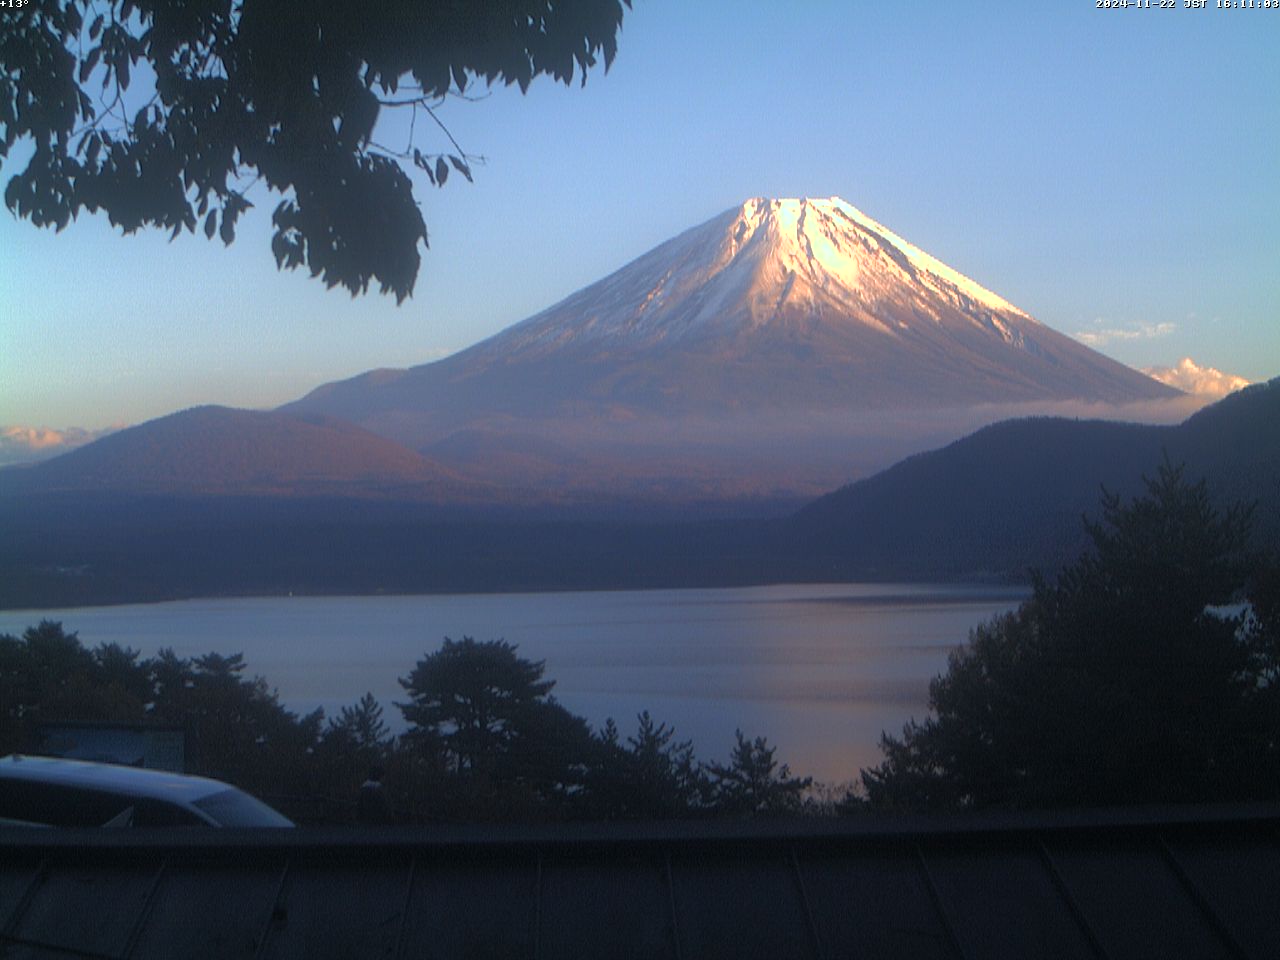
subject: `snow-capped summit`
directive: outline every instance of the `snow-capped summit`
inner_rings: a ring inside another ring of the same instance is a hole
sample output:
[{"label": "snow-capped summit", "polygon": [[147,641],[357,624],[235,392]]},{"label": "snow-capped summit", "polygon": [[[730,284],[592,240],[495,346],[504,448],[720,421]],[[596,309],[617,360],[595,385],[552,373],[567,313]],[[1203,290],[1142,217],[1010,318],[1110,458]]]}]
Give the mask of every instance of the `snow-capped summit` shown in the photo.
[{"label": "snow-capped summit", "polygon": [[757,448],[764,416],[793,429],[821,417],[847,422],[870,411],[932,410],[1076,400],[1116,403],[1175,396],[1177,392],[1039,323],[1022,310],[936,259],[840,199],[753,199],[694,227],[545,310],[449,358],[404,370],[383,370],[321,387],[292,406],[341,416],[421,450],[464,432],[466,449],[475,451],[477,431],[551,438],[576,450],[586,432],[616,448],[621,441],[614,427],[648,424],[648,436],[687,434],[690,422],[716,423],[715,442],[732,446],[736,431]]},{"label": "snow-capped summit", "polygon": [[993,313],[1007,313],[1031,319],[1011,304],[920,250],[843,200],[833,199],[753,199],[663,244],[616,273],[499,335],[490,345],[497,350],[527,353],[561,349],[570,342],[609,341],[648,347],[775,327],[811,327],[815,322],[863,326],[900,338],[910,319],[941,324],[948,309],[969,312],[971,321],[1011,340],[1011,332]]}]

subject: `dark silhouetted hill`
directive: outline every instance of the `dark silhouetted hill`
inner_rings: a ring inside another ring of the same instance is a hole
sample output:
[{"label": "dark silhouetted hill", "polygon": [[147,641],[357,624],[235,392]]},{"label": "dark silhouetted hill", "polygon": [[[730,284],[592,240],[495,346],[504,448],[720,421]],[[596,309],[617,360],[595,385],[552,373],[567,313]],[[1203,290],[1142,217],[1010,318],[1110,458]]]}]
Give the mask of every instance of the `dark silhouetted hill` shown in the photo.
[{"label": "dark silhouetted hill", "polygon": [[889,469],[816,500],[795,517],[796,547],[826,558],[830,570],[857,577],[1022,576],[1030,567],[1050,571],[1076,557],[1087,546],[1081,516],[1097,514],[1102,487],[1127,497],[1140,489],[1143,475],[1152,475],[1163,456],[1186,465],[1188,479],[1205,478],[1219,503],[1256,502],[1255,535],[1259,545],[1280,543],[1280,382],[1280,378],[1239,391],[1173,427],[1041,418],[1001,422],[935,451],[911,457]]},{"label": "dark silhouetted hill", "polygon": [[[831,494],[787,518],[735,518],[712,501],[695,512],[659,514],[624,499],[569,509],[381,495],[296,495],[293,490],[348,489],[362,477],[400,477],[407,491],[424,490],[417,456],[343,424],[211,409],[175,415],[205,427],[201,466],[190,464],[177,479],[161,474],[149,490],[130,489],[155,461],[147,456],[167,428],[164,420],[122,434],[121,445],[86,449],[39,467],[5,472],[10,486],[0,492],[0,607],[34,608],[203,596],[500,591],[715,586],[826,580],[1023,580],[1032,567],[1050,572],[1078,556],[1086,544],[1081,517],[1098,513],[1101,488],[1128,495],[1167,457],[1186,464],[1189,479],[1206,478],[1219,501],[1257,501],[1257,545],[1280,545],[1280,384],[1279,380],[1241,391],[1173,428],[1055,419],[1008,420]],[[250,449],[236,453],[249,432],[274,450],[324,448],[283,459],[276,474],[247,472],[264,459]],[[213,492],[245,483],[276,492],[248,496]],[[328,446],[335,435],[343,441],[341,457]],[[547,451],[535,445],[520,454],[536,457]],[[27,486],[18,492],[11,481],[21,473]],[[73,487],[95,476],[101,487]]]}]

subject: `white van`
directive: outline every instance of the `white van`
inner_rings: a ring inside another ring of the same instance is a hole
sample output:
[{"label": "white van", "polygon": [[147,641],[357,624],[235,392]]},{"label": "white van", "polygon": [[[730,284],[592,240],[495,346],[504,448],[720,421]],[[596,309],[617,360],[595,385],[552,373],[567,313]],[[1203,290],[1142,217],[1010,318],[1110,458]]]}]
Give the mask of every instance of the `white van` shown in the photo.
[{"label": "white van", "polygon": [[225,783],[211,779],[162,771],[69,759],[26,755],[11,755],[0,759],[0,825],[75,827],[116,826],[153,827],[196,826],[231,827],[293,827],[291,821],[261,801]]}]

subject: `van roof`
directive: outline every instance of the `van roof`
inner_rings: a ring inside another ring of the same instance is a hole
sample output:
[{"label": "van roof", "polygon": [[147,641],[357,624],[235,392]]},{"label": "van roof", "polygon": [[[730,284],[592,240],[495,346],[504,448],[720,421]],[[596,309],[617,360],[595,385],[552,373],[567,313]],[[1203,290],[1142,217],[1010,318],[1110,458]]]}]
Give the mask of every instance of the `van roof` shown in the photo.
[{"label": "van roof", "polygon": [[229,789],[229,785],[215,780],[166,771],[62,758],[16,754],[0,758],[0,780],[20,780],[47,783],[55,783],[82,788],[102,790],[118,794],[188,803]]}]

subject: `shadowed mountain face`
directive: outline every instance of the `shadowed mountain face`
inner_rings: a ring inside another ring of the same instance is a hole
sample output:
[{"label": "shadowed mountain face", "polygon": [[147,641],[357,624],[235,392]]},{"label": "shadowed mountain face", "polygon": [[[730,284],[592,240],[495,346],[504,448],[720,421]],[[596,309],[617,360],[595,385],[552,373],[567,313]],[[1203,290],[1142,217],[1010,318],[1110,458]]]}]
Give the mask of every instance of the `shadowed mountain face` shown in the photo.
[{"label": "shadowed mountain face", "polygon": [[[466,430],[470,463],[481,460],[477,437],[491,436],[493,457],[518,436],[545,438],[596,464],[609,463],[615,481],[640,459],[672,458],[677,474],[733,476],[749,463],[758,480],[798,489],[862,472],[865,463],[824,464],[822,447],[841,437],[831,423],[907,412],[937,422],[941,411],[998,405],[1039,404],[1073,401],[1118,404],[1174,397],[1177,392],[1042,325],[1017,308],[936,260],[840,200],[751,200],[661,245],[605,279],[468,350],[434,363],[403,370],[381,370],[321,387],[286,408],[335,414],[424,451]],[[813,419],[826,420],[807,453],[793,443],[770,461],[760,446],[810,430]],[[908,451],[899,446],[884,453],[892,459]],[[951,437],[975,426],[969,418]],[[936,430],[917,449],[940,438]]]},{"label": "shadowed mountain face", "polygon": [[[1098,516],[1100,487],[1128,496],[1141,490],[1141,476],[1154,474],[1164,455],[1186,466],[1188,479],[1206,478],[1216,502],[1255,501],[1255,545],[1280,544],[1280,379],[1241,391],[1173,427],[1045,418],[1000,423],[821,498],[791,518],[706,520],[706,509],[639,521],[613,498],[613,512],[494,510],[478,499],[466,510],[418,495],[396,499],[395,490],[421,491],[419,484],[331,485],[331,496],[291,496],[292,489],[320,491],[314,481],[294,487],[257,485],[276,494],[193,496],[194,476],[169,487],[130,488],[121,480],[122,456],[142,478],[169,469],[149,444],[168,430],[204,422],[211,437],[232,426],[236,436],[306,435],[289,417],[205,408],[180,415],[114,437],[40,467],[0,471],[0,524],[0,607],[27,608],[224,595],[685,587],[844,580],[1022,579],[1030,567],[1052,572],[1086,547],[1082,515]],[[363,463],[326,454],[318,464],[329,477],[377,467],[366,455],[389,447],[374,437],[370,444],[351,444]],[[208,489],[215,476],[230,484],[235,442],[224,434],[223,457],[198,461]],[[511,450],[522,463],[555,462],[563,453],[553,447],[532,445]],[[403,450],[399,459],[409,480],[419,475],[416,455]],[[357,429],[320,423],[321,431],[368,438]],[[469,436],[457,440],[458,455],[469,454]],[[113,471],[89,467],[115,461]]]},{"label": "shadowed mountain face", "polygon": [[1280,378],[1232,394],[1174,427],[1044,418],[1009,421],[989,426],[944,448],[914,456],[874,476],[849,485],[808,505],[794,519],[797,542],[860,576],[1019,576],[1033,566],[1049,572],[1073,560],[1089,545],[1081,517],[1098,515],[1102,488],[1127,498],[1142,491],[1142,476],[1153,476],[1163,458],[1185,467],[1188,481],[1205,479],[1217,504],[1252,503],[1256,546],[1280,544],[1280,382]]},{"label": "shadowed mountain face", "polygon": [[0,474],[0,489],[39,491],[126,491],[132,493],[393,496],[409,499],[445,499],[466,495],[468,484],[416,452],[346,422],[318,415],[297,415],[206,406],[186,410],[121,431],[49,461],[24,469],[13,469]]}]

